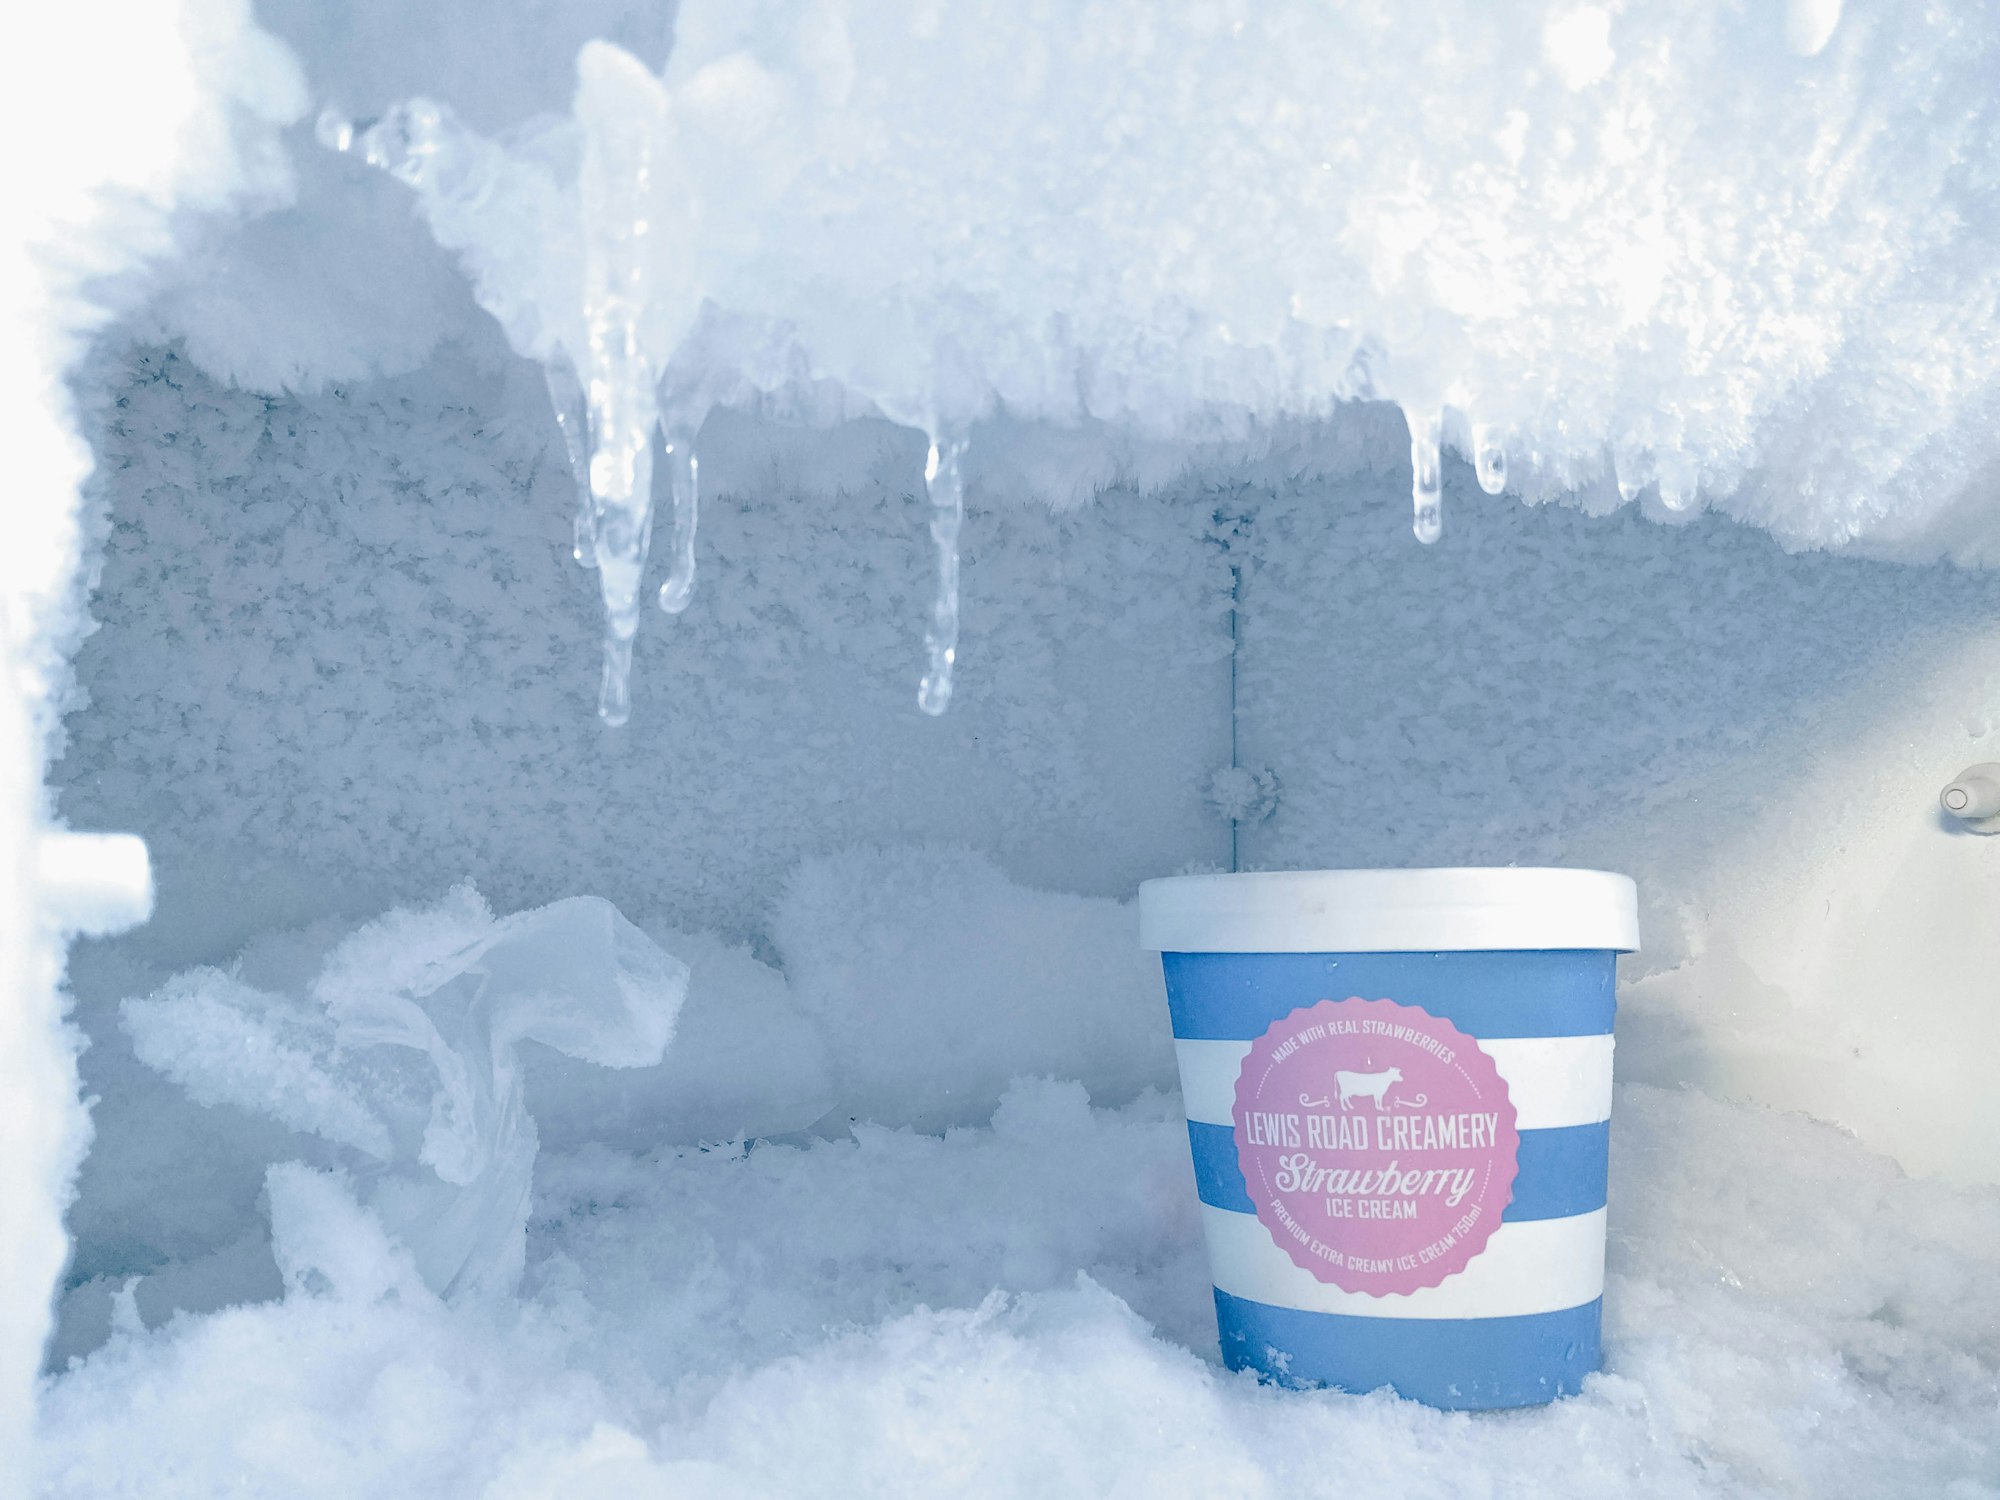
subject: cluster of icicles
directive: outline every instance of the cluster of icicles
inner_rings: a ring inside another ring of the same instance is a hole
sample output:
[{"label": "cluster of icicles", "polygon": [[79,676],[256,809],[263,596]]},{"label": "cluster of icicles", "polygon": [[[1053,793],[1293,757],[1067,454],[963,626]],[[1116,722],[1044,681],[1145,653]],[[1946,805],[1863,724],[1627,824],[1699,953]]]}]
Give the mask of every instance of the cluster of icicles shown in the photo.
[{"label": "cluster of icicles", "polygon": [[[623,726],[630,714],[630,672],[643,575],[648,557],[653,508],[650,498],[631,514],[606,506],[598,468],[607,461],[603,450],[591,451],[588,402],[573,364],[560,357],[543,368],[578,493],[572,553],[579,564],[600,572],[607,621],[598,712],[608,725]],[[960,534],[965,513],[961,461],[968,445],[964,436],[941,431],[931,439],[924,474],[937,567],[936,591],[926,638],[926,667],[919,684],[918,705],[927,715],[943,715],[952,697],[960,618]],[[693,440],[699,419],[657,425],[648,452],[639,458],[634,486],[650,496],[654,476],[665,471],[671,495],[672,547],[668,573],[656,596],[660,610],[676,616],[689,606],[695,580],[699,461]]]},{"label": "cluster of icicles", "polygon": [[[587,172],[582,191],[618,230],[593,237],[586,260],[583,361],[559,348],[542,362],[546,384],[578,494],[572,549],[577,563],[598,573],[605,620],[599,714],[614,728],[629,720],[631,667],[652,532],[656,485],[663,481],[670,495],[673,534],[669,571],[656,596],[660,609],[673,616],[687,609],[695,584],[700,465],[694,440],[708,409],[699,400],[665,400],[664,384],[640,347],[637,330],[647,310],[647,224],[642,206],[649,163],[642,147],[622,161],[599,163],[594,183]],[[477,202],[490,189],[491,151],[434,103],[413,100],[362,126],[330,110],[317,121],[319,142],[340,153],[355,153],[424,194]],[[932,717],[944,713],[951,699],[959,633],[959,541],[964,515],[962,464],[968,441],[962,428],[934,420],[924,475],[937,561],[936,591],[926,638],[926,666],[917,692],[919,708]]]},{"label": "cluster of icicles", "polygon": [[[623,726],[630,714],[630,672],[643,575],[649,553],[652,509],[650,499],[632,516],[607,509],[597,467],[606,462],[604,452],[591,450],[588,400],[572,362],[560,357],[544,365],[545,378],[578,493],[572,552],[579,565],[599,570],[607,617],[599,713],[608,725]],[[965,512],[961,460],[968,444],[963,435],[934,435],[923,471],[937,557],[936,592],[926,639],[927,666],[919,684],[918,705],[927,715],[943,715],[951,699],[959,629],[959,538]],[[696,570],[695,544],[698,515],[699,458],[692,441],[699,419],[656,425],[649,452],[638,457],[636,486],[650,496],[654,477],[664,470],[671,496],[672,547],[668,573],[656,596],[660,610],[674,616],[684,611],[691,600]]]},{"label": "cluster of icicles", "polygon": [[[605,620],[599,713],[609,726],[629,720],[631,667],[652,533],[655,486],[663,480],[670,495],[673,534],[669,569],[656,601],[668,615],[685,611],[694,592],[699,466],[693,441],[707,410],[698,400],[663,401],[659,374],[639,346],[638,332],[650,294],[644,202],[650,164],[642,148],[621,159],[601,162],[582,184],[586,210],[596,210],[617,231],[593,237],[586,263],[583,323],[587,347],[580,362],[559,348],[544,363],[546,383],[577,488],[574,558],[598,573]],[[480,142],[435,104],[415,100],[362,127],[330,111],[319,120],[318,139],[333,150],[358,154],[424,194],[478,201],[491,164]],[[964,513],[963,461],[969,444],[965,427],[934,419],[924,473],[936,562],[936,590],[925,639],[926,663],[916,696],[923,713],[940,716],[951,701],[959,632],[959,552]],[[1410,434],[1415,537],[1430,545],[1442,535],[1442,446],[1446,411],[1432,408],[1404,411]],[[1499,495],[1508,483],[1506,435],[1476,422],[1470,429],[1473,468],[1483,491]],[[1652,472],[1649,463],[1619,462],[1617,482],[1627,501],[1657,478],[1663,504],[1683,510],[1692,494],[1691,476]]]}]

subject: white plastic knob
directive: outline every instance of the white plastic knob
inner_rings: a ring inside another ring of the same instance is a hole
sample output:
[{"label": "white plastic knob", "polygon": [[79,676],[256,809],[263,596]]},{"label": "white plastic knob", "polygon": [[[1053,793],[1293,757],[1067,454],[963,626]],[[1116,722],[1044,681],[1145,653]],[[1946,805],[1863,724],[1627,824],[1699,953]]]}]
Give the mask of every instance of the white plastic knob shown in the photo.
[{"label": "white plastic knob", "polygon": [[1943,789],[1940,795],[1940,806],[1970,831],[1987,834],[2000,834],[2000,762],[1988,762],[1969,767]]},{"label": "white plastic knob", "polygon": [[87,936],[107,936],[145,922],[152,912],[153,892],[148,851],[142,839],[128,834],[89,834],[56,829],[41,834],[36,851],[36,882],[46,909],[64,931]]}]

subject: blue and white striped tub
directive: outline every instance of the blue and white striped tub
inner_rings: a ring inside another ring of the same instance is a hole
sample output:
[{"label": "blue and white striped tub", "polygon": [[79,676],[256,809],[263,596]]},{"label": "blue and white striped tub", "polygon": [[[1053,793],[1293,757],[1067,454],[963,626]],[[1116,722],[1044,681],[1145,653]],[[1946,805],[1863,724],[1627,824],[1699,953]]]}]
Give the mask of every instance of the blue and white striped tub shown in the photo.
[{"label": "blue and white striped tub", "polygon": [[[1525,934],[1591,936],[1602,946],[1361,951],[1162,951],[1225,1362],[1290,1383],[1319,1384],[1357,1392],[1385,1387],[1440,1408],[1483,1408],[1534,1404],[1574,1392],[1599,1363],[1617,950],[1637,947],[1630,881],[1590,871],[1501,871],[1325,872],[1345,879],[1333,900],[1355,907],[1353,876],[1387,876],[1405,894],[1435,876],[1507,877],[1588,876],[1611,883],[1611,918],[1585,900],[1571,919],[1522,923]],[[1233,1108],[1247,1053],[1272,1024],[1329,998],[1387,999],[1448,1022],[1492,1059],[1514,1109],[1519,1148],[1511,1194],[1483,1249],[1441,1283],[1399,1295],[1343,1290],[1296,1263],[1257,1215],[1239,1158]],[[1189,938],[1157,895],[1146,913],[1150,946]],[[1457,931],[1492,941],[1491,920],[1450,921],[1450,910],[1431,940]],[[1384,928],[1390,938],[1407,939],[1417,903],[1403,901]],[[1280,929],[1218,934],[1195,922],[1195,939],[1284,936]],[[1196,882],[1271,880],[1221,876],[1148,883],[1147,890]],[[1304,923],[1352,939],[1351,923]]]}]

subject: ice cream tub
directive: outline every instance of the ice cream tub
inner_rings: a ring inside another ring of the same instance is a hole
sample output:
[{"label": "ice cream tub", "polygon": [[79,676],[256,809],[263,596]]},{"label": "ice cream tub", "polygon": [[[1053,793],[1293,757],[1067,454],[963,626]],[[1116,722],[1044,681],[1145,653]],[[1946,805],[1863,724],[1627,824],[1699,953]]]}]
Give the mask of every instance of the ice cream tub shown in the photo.
[{"label": "ice cream tub", "polygon": [[1574,1392],[1600,1363],[1616,955],[1639,948],[1635,885],[1628,877],[1594,870],[1510,867],[1193,875],[1148,881],[1140,889],[1141,941],[1162,956],[1225,1363],[1281,1382],[1363,1392],[1384,1388],[1443,1409],[1537,1405]]}]

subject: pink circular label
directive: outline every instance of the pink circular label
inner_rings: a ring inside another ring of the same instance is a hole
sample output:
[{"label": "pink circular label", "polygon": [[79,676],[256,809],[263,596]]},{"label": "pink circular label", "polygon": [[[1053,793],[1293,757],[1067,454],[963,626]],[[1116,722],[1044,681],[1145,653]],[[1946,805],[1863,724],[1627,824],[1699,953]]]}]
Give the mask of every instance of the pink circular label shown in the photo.
[{"label": "pink circular label", "polygon": [[1252,1046],[1239,1074],[1233,1118],[1239,1162],[1259,1220],[1298,1266],[1343,1290],[1382,1296],[1437,1286],[1484,1249],[1513,1193],[1519,1141],[1515,1108],[1491,1058],[1448,1021],[1392,1000],[1322,1000],[1275,1022]]}]

